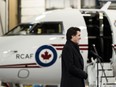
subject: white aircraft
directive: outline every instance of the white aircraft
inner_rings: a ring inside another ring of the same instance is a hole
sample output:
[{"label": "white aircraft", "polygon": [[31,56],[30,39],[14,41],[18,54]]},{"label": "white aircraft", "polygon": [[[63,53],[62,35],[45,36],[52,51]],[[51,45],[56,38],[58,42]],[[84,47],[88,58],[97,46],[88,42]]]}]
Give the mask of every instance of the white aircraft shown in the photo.
[{"label": "white aircraft", "polygon": [[89,61],[92,56],[90,52],[92,49],[93,51],[93,46],[94,44],[96,48],[98,53],[102,58],[101,62],[110,62],[111,58],[114,62],[116,55],[116,38],[115,40],[116,34],[116,11],[114,10],[108,10],[109,5],[110,1],[101,9],[70,9],[65,9],[50,11],[46,12],[35,18],[29,22],[20,24],[10,31],[4,35],[0,37],[0,80],[4,82],[20,83],[24,84],[27,83],[54,84],[60,84],[61,74],[61,55],[63,47],[66,41],[65,36],[67,29],[72,26],[79,27],[81,30],[81,34],[80,49],[84,59],[85,66],[87,65],[87,61]]}]

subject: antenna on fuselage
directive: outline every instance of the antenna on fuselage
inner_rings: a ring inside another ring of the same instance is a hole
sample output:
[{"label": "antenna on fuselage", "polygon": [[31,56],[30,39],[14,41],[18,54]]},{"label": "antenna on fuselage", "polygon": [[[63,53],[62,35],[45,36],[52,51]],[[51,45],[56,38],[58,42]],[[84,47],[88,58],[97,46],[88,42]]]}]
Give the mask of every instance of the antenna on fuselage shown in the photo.
[{"label": "antenna on fuselage", "polygon": [[100,9],[103,10],[107,10],[111,4],[111,2],[109,1]]}]

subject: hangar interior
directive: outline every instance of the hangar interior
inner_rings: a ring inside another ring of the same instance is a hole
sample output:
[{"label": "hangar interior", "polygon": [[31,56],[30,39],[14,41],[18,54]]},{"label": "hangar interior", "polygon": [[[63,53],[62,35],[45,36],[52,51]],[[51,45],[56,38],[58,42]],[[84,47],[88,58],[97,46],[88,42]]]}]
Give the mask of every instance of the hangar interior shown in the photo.
[{"label": "hangar interior", "polygon": [[[74,9],[100,9],[107,1],[111,1],[112,2],[109,8],[110,9],[116,10],[116,1],[114,0],[0,0],[0,36],[7,34],[11,35],[9,34],[13,32],[8,33],[7,32],[11,30],[16,26],[29,20],[39,15],[44,12],[59,9],[71,8]],[[91,58],[92,56],[90,52],[94,48],[91,48],[94,43],[97,47],[98,54],[103,58],[101,61],[109,62],[113,52],[112,47],[113,42],[112,35],[111,25],[109,24],[108,19],[104,13],[100,13],[96,12],[91,13],[91,11],[88,11],[87,15],[88,14],[92,16],[86,16],[85,14],[84,19],[85,21],[87,26],[88,36],[88,41],[89,45],[88,50],[89,48],[88,58]],[[104,72],[102,72],[98,73],[102,76],[103,73],[103,80],[99,79],[100,81],[99,80],[97,84],[100,84],[103,81],[107,82],[107,78],[109,78],[111,79],[111,83],[109,84],[105,84],[101,86],[93,86],[95,85],[87,86],[85,87],[115,87],[116,85],[116,83],[113,83],[115,80],[116,79],[111,77],[113,77],[112,73],[114,73],[115,72],[111,71],[111,67],[109,64],[105,66],[105,64],[104,63],[104,68],[105,68],[108,75],[110,74],[110,76],[108,77],[105,76]],[[4,87],[40,87],[61,87],[58,85],[49,85],[25,84],[20,84],[20,85],[9,83],[3,83],[1,81],[1,84],[3,84]],[[50,23],[52,24],[49,26],[55,25],[52,27],[50,27],[46,24],[48,23],[38,24],[37,28],[41,29],[44,28],[53,28],[56,26],[61,27],[62,24],[57,22],[56,24]],[[60,34],[64,31],[56,29],[58,30],[55,32]],[[102,65],[98,65],[100,68],[99,72],[100,71],[103,69]],[[45,32],[43,32],[43,34],[47,32],[48,33],[51,34],[52,31],[48,32],[47,31]],[[100,15],[102,14],[103,19],[100,19]],[[27,26],[26,25],[26,29],[28,27],[29,28],[30,26],[31,25]],[[25,28],[25,24],[20,26],[24,26]],[[38,32],[38,30],[34,31],[34,32]],[[88,62],[91,62],[91,60],[88,60]],[[87,72],[89,72],[92,70],[89,67],[90,71]],[[103,31],[99,30],[102,29],[103,29]],[[102,28],[102,24],[104,25]],[[96,84],[97,83],[93,82],[94,83]],[[97,30],[92,30],[95,29]],[[88,78],[91,79],[93,78]],[[83,11],[82,13],[84,13]],[[109,86],[106,86],[107,85]],[[1,87],[3,86],[0,86]]]},{"label": "hangar interior", "polygon": [[[1,26],[3,30],[1,30],[5,33],[16,26],[18,24],[26,21],[27,20],[31,19],[31,18],[40,14],[43,12],[47,11],[48,10],[60,9],[67,8],[99,8],[103,6],[107,1],[112,1],[112,3],[110,7],[108,8],[111,9],[115,9],[116,7],[116,1],[114,0],[62,0],[58,1],[50,0],[38,0],[40,1],[36,0],[32,1],[33,0],[10,0],[12,1],[6,0],[0,0],[0,13],[1,21],[0,26]],[[29,4],[26,4],[27,3]]]}]

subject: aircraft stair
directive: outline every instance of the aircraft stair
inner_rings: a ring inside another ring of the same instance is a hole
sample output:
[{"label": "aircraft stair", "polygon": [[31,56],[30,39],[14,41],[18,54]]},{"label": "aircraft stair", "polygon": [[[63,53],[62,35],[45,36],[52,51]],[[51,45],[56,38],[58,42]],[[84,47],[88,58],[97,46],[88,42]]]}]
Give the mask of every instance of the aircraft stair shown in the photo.
[{"label": "aircraft stair", "polygon": [[[92,64],[88,66],[88,81],[89,87],[116,87],[116,79],[113,73],[113,69],[111,63],[98,63],[98,66],[97,63],[93,64]],[[103,69],[102,67],[103,65]]]}]

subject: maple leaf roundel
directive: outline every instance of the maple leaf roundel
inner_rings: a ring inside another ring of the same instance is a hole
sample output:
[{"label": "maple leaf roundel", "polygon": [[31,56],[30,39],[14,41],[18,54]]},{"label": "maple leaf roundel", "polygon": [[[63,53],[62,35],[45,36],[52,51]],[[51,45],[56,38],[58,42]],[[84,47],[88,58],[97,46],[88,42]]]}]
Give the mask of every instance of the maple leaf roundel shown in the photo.
[{"label": "maple leaf roundel", "polygon": [[50,66],[56,62],[57,57],[57,53],[55,49],[51,46],[47,45],[42,45],[44,46],[39,47],[36,52],[35,55],[36,62],[41,66],[45,67]]}]

